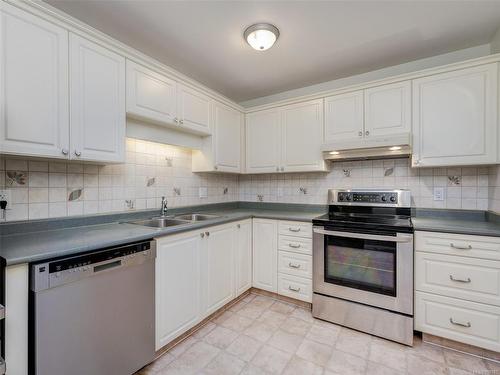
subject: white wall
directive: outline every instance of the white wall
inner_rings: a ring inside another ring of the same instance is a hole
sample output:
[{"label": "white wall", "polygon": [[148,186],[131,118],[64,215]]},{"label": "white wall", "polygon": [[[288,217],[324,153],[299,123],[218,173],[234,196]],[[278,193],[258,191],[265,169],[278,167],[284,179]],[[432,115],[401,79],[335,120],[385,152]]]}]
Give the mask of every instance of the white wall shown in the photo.
[{"label": "white wall", "polygon": [[489,55],[491,51],[490,43],[482,45],[427,58],[413,61],[406,63],[373,71],[357,75],[326,82],[280,93],[250,100],[238,103],[245,107],[252,107],[267,104],[278,101],[340,88],[347,86],[358,84],[402,74],[413,72],[425,69]]}]

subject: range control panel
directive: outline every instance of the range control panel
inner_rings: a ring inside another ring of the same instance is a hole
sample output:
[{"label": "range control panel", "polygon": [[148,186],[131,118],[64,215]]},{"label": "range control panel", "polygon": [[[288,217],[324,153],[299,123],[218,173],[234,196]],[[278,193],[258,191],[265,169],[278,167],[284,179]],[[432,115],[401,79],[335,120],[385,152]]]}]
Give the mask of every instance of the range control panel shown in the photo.
[{"label": "range control panel", "polygon": [[390,192],[337,192],[337,202],[346,203],[359,203],[392,204],[398,204],[398,194]]}]

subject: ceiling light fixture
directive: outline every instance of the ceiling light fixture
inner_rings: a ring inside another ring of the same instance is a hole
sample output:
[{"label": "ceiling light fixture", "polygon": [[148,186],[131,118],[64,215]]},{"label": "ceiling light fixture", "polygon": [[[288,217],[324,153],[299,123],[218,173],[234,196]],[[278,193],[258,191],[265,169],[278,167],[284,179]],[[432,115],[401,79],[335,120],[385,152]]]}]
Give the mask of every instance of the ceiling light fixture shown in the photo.
[{"label": "ceiling light fixture", "polygon": [[260,51],[264,51],[272,47],[278,38],[280,34],[278,28],[273,25],[266,23],[259,23],[251,26],[247,28],[244,32],[244,38],[250,46],[256,50]]},{"label": "ceiling light fixture", "polygon": [[392,146],[394,147],[390,147],[389,150],[394,151],[396,151],[401,150],[401,146]]},{"label": "ceiling light fixture", "polygon": [[340,153],[337,151],[332,151],[331,150],[330,155],[337,155]]}]

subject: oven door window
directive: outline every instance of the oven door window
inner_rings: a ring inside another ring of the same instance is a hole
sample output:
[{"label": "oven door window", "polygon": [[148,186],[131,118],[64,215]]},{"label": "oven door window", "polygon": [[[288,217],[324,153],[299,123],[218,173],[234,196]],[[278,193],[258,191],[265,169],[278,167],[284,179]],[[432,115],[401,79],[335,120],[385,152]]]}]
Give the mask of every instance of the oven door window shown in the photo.
[{"label": "oven door window", "polygon": [[325,259],[325,282],[368,291],[391,296],[396,296],[396,268],[397,264],[396,255],[396,248],[397,244],[393,242],[352,238],[333,236],[325,236],[325,251],[324,255]]}]

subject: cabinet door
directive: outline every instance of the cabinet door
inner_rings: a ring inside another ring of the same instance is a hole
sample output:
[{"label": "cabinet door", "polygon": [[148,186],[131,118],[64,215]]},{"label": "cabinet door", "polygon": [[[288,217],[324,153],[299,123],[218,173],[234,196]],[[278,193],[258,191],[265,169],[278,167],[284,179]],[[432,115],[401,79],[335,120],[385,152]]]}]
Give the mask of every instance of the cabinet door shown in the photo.
[{"label": "cabinet door", "polygon": [[260,219],[253,219],[253,286],[265,290],[272,292],[277,292],[277,248],[278,226],[278,222],[274,220]]},{"label": "cabinet door", "polygon": [[232,172],[239,173],[241,170],[241,113],[221,103],[215,102],[213,107],[214,111],[214,132],[215,170],[227,172]]},{"label": "cabinet door", "polygon": [[247,290],[251,288],[252,284],[252,224],[251,220],[246,220],[237,224],[236,237],[237,238],[236,245],[236,267],[235,265],[236,273],[236,296],[240,295]]},{"label": "cabinet door", "polygon": [[7,4],[1,1],[0,9],[0,152],[5,153],[62,158],[67,158],[69,146],[68,95],[68,32],[57,26]]},{"label": "cabinet door", "polygon": [[325,170],[325,163],[322,156],[321,147],[323,140],[323,99],[300,103],[286,107],[282,110],[281,117],[281,134],[282,144],[281,149],[282,153],[281,160],[281,171],[287,172],[310,171]]},{"label": "cabinet door", "polygon": [[278,109],[273,109],[264,111],[251,113],[246,115],[246,167],[248,173],[271,173],[279,171],[281,141],[280,122],[280,113]]},{"label": "cabinet door", "polygon": [[411,130],[411,81],[402,82],[376,87],[365,90],[364,94],[365,126],[365,137],[392,136],[390,135],[408,134]]},{"label": "cabinet door", "polygon": [[198,91],[178,83],[177,97],[178,103],[177,111],[180,125],[186,130],[203,135],[211,134],[210,127],[210,98]]},{"label": "cabinet door", "polygon": [[325,136],[326,142],[330,142],[334,141],[360,139],[363,135],[363,90],[334,96],[325,98]]},{"label": "cabinet door", "polygon": [[419,79],[413,80],[413,166],[421,166],[467,165],[496,163],[497,133],[497,63],[485,65],[435,75]]},{"label": "cabinet door", "polygon": [[204,290],[204,316],[211,314],[231,300],[234,294],[234,264],[235,226],[232,224],[218,227],[206,228],[205,236],[206,246],[203,250],[202,266],[203,268],[203,280],[202,282]]},{"label": "cabinet door", "polygon": [[157,254],[155,271],[156,319],[156,351],[198,323],[201,317],[201,296],[200,261],[202,240],[199,232],[191,232],[183,234],[161,238],[157,240]]},{"label": "cabinet door", "polygon": [[71,158],[107,162],[120,162],[125,160],[125,128],[126,124],[125,97],[125,58],[97,44],[73,34],[70,35],[70,87],[71,103],[70,107],[71,119],[71,141],[72,149]]},{"label": "cabinet door", "polygon": [[176,117],[177,104],[176,101],[176,82],[169,78],[143,66],[127,60],[127,74],[126,78],[127,86],[127,113],[132,116],[146,121],[150,121],[161,124],[173,124]]}]

